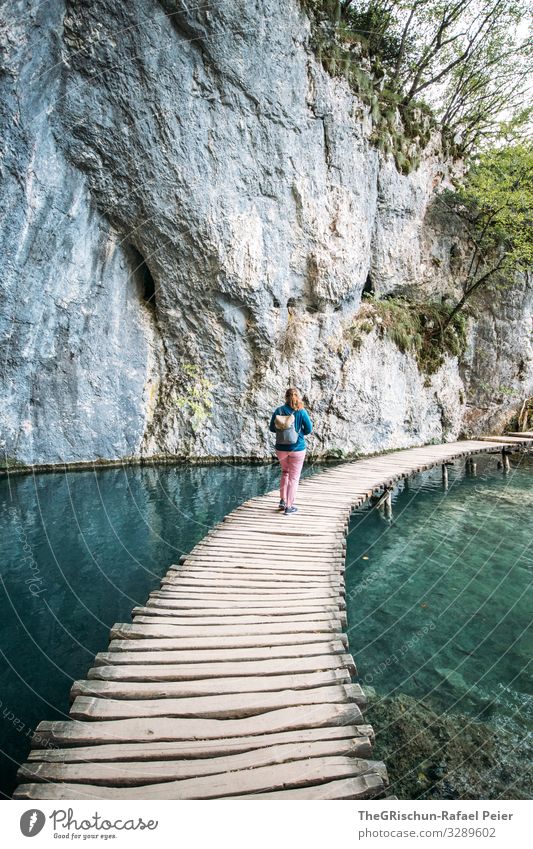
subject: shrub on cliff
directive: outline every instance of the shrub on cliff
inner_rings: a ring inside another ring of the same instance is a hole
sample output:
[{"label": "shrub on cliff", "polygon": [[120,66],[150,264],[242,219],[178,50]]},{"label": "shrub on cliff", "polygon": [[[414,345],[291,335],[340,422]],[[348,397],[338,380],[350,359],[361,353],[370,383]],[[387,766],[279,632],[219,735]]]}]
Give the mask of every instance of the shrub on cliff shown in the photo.
[{"label": "shrub on cliff", "polygon": [[467,317],[465,313],[457,314],[450,318],[451,308],[444,303],[412,301],[402,297],[391,297],[381,300],[366,296],[348,332],[354,347],[359,347],[365,334],[375,330],[382,336],[387,335],[403,353],[411,352],[415,357],[421,371],[428,375],[435,373],[443,364],[446,354],[459,357],[466,351],[467,337]]}]

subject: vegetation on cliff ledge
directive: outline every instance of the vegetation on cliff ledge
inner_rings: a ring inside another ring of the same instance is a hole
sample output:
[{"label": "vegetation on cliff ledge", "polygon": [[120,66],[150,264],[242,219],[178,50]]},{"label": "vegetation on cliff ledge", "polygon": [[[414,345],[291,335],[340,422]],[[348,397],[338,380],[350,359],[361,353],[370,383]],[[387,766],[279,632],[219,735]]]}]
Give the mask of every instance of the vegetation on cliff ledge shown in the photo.
[{"label": "vegetation on cliff ledge", "polygon": [[465,321],[458,317],[480,289],[512,284],[517,274],[527,272],[533,260],[532,219],[533,148],[530,137],[532,109],[530,103],[533,44],[524,24],[528,19],[528,0],[401,0],[302,0],[312,22],[312,45],[325,69],[332,75],[344,77],[366,107],[372,126],[371,141],[386,155],[392,155],[400,172],[407,173],[416,168],[433,132],[442,139],[442,153],[464,160],[463,178],[453,188],[435,195],[435,202],[460,223],[469,253],[457,274],[458,295],[454,307],[389,300],[383,305],[364,306],[354,328],[355,339],[368,323],[371,308],[402,350],[414,350],[422,369],[430,374],[438,368],[446,351],[460,356],[465,344]]},{"label": "vegetation on cliff ledge", "polygon": [[375,330],[382,336],[388,336],[403,353],[410,352],[414,354],[421,372],[430,375],[436,372],[443,364],[447,355],[460,357],[466,350],[468,317],[464,312],[458,313],[450,320],[451,306],[441,303],[416,302],[400,297],[394,297],[378,300],[367,294],[348,331],[348,335],[355,347],[360,347],[365,335]]},{"label": "vegetation on cliff ledge", "polygon": [[312,22],[312,45],[326,70],[333,75],[344,77],[368,108],[373,126],[373,140],[383,152],[393,154],[399,169],[406,173],[418,164],[421,150],[426,146],[432,130],[439,130],[445,152],[461,157],[500,136],[502,121],[515,132],[528,126],[531,113],[529,102],[531,73],[532,44],[522,25],[528,18],[527,0],[415,0],[302,0]]}]

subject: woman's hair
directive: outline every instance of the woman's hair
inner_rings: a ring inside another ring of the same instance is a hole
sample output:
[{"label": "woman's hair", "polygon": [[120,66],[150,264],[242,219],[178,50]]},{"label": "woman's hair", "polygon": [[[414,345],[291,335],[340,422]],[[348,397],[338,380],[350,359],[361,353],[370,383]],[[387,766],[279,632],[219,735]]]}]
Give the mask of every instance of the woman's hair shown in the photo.
[{"label": "woman's hair", "polygon": [[305,408],[299,391],[296,387],[289,387],[286,391],[285,395],[285,399],[286,403],[294,409],[299,410]]}]

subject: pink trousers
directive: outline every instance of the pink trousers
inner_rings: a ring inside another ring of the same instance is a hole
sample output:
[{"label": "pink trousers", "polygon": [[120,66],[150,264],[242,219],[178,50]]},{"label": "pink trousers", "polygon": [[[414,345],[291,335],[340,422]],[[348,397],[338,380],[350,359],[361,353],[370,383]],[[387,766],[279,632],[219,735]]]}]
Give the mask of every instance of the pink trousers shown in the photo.
[{"label": "pink trousers", "polygon": [[280,497],[285,503],[287,507],[293,506],[296,496],[299,480],[305,457],[306,450],[294,451],[275,450],[281,466]]}]

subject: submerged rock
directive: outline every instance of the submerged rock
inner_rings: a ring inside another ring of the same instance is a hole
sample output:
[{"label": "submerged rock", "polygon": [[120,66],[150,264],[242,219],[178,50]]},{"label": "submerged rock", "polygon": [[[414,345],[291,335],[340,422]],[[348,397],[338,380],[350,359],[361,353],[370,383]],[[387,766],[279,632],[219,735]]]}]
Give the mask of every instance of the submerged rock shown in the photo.
[{"label": "submerged rock", "polygon": [[369,702],[365,716],[375,729],[376,735],[374,755],[386,762],[390,781],[389,792],[401,799],[529,799],[533,794],[533,781],[529,767],[533,753],[533,748],[528,736],[497,728],[493,723],[479,722],[464,714],[454,713],[439,713],[426,701],[415,699],[403,693],[393,697],[379,697],[373,689],[365,686]]}]

